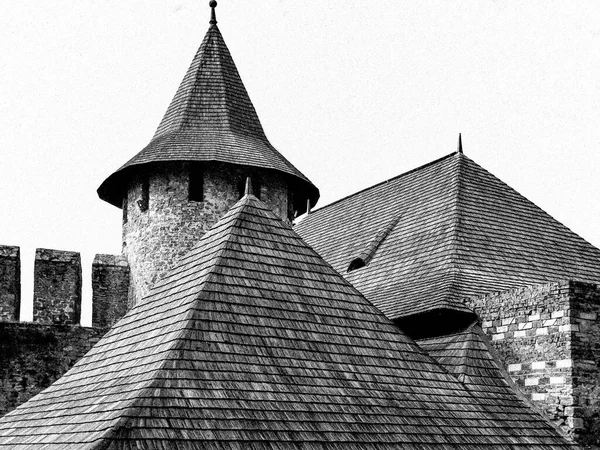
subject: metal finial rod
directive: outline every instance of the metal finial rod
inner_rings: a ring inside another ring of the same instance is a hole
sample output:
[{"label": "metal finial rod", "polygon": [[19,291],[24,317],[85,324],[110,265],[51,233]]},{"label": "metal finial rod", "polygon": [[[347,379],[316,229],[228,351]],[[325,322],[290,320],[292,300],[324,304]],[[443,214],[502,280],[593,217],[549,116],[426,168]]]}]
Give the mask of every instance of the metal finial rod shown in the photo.
[{"label": "metal finial rod", "polygon": [[245,190],[245,195],[251,195],[253,194],[253,190],[252,185],[251,178],[249,175],[246,179]]},{"label": "metal finial rod", "polygon": [[459,133],[458,145],[457,152],[461,154],[463,153],[462,142],[461,133]]},{"label": "metal finial rod", "polygon": [[217,1],[213,0],[212,0],[209,3],[210,8],[211,6],[211,19],[209,23],[212,25],[213,24],[217,24],[216,15],[215,9],[217,5]]},{"label": "metal finial rod", "polygon": [[309,215],[311,212],[311,207],[310,198],[307,198],[306,214]]}]

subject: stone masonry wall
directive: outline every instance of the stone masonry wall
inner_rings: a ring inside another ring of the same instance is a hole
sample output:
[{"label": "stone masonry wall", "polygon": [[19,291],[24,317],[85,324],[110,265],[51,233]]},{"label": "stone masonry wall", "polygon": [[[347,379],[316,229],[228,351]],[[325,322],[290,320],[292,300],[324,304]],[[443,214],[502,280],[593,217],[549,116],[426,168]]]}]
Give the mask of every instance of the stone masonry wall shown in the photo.
[{"label": "stone masonry wall", "polygon": [[472,298],[467,301],[478,313],[484,330],[491,338],[493,345],[503,360],[505,367],[522,392],[549,418],[577,442],[587,448],[600,449],[600,288],[596,285],[573,281],[562,281],[554,283],[533,286]]},{"label": "stone masonry wall", "polygon": [[516,289],[469,299],[467,303],[476,311],[481,320],[483,329],[491,338],[492,344],[502,359],[507,370],[519,388],[543,413],[573,438],[583,424],[574,415],[573,378],[571,347],[571,336],[569,282],[559,282]]},{"label": "stone masonry wall", "polygon": [[86,328],[70,325],[63,326],[32,323],[10,323],[0,322],[0,416],[12,410],[38,393],[64,374],[79,359],[103,336],[107,329],[97,328]]},{"label": "stone masonry wall", "polygon": [[[274,210],[283,220],[287,220],[289,215],[288,194],[288,187],[284,177],[274,172],[217,163],[205,163],[204,168],[204,201],[190,201],[188,196],[189,188],[189,171],[186,163],[172,163],[151,167],[147,174],[141,174],[130,185],[127,201],[127,222],[123,224],[123,253],[126,257],[131,269],[130,300],[133,304],[145,295],[160,275],[166,271],[200,239],[203,234],[239,200],[239,186],[243,188],[246,177],[250,176],[254,179],[255,195],[259,196],[256,187],[260,186],[260,198]],[[149,200],[148,209],[144,211],[138,202],[142,197],[142,187],[147,176],[149,181]]]},{"label": "stone masonry wall", "polygon": [[128,264],[123,256],[101,254],[95,256],[92,267],[92,289],[93,293],[92,304],[92,327],[110,327],[116,323],[127,311],[129,282],[130,273]]},{"label": "stone masonry wall", "polygon": [[81,261],[79,253],[38,248],[36,251],[34,271],[34,296],[33,313],[34,321],[51,324],[79,324],[81,316]]},{"label": "stone masonry wall", "polygon": [[11,246],[0,246],[0,321],[19,321],[21,292],[20,285],[20,251],[19,247]]},{"label": "stone masonry wall", "polygon": [[113,323],[125,312],[129,279],[128,267],[121,256],[97,255],[93,269],[93,313],[96,320],[93,328],[80,327],[78,306],[81,298],[81,270],[78,253],[39,249],[36,253],[34,281],[35,299],[34,323],[18,322],[18,312],[20,308],[20,248],[1,246],[0,251],[0,312],[4,314],[0,318],[0,415],[6,413],[44,389],[61,376],[99,340]]}]

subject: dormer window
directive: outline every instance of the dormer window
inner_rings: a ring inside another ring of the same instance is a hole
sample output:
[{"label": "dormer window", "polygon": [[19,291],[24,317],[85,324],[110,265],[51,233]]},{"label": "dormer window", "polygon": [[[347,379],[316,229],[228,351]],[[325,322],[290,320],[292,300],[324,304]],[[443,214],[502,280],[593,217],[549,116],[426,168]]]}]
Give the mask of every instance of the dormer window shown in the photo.
[{"label": "dormer window", "polygon": [[195,163],[191,163],[189,172],[188,199],[191,201],[200,202],[204,201],[204,177],[203,168],[201,164]]},{"label": "dormer window", "polygon": [[351,261],[348,267],[347,272],[350,272],[357,269],[364,267],[366,264],[363,258],[355,258],[355,259]]}]

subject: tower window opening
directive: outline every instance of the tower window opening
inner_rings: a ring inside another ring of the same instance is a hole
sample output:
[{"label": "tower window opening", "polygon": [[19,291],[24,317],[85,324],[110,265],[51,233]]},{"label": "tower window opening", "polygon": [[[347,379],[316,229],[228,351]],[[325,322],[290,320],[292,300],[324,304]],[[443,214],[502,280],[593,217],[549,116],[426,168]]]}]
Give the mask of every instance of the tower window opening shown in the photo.
[{"label": "tower window opening", "polygon": [[197,164],[192,164],[189,173],[188,198],[191,201],[200,202],[204,201],[204,174],[201,165]]},{"label": "tower window opening", "polygon": [[128,219],[128,195],[129,194],[125,193],[122,204],[122,220],[123,224],[127,223]]},{"label": "tower window opening", "polygon": [[145,176],[142,182],[142,188],[141,197],[138,201],[138,205],[141,211],[143,212],[148,210],[149,206],[149,177]]}]

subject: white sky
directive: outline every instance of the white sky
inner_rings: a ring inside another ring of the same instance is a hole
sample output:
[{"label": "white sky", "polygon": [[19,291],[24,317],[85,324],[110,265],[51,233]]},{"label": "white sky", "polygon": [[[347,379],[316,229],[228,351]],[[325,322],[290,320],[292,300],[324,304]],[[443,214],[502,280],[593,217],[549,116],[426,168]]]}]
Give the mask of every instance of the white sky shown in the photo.
[{"label": "white sky", "polygon": [[[320,206],[455,151],[458,132],[463,132],[464,153],[596,246],[600,246],[600,93],[600,4],[596,1],[363,1],[341,0],[269,1],[219,0],[218,23],[271,143],[321,189]],[[0,244],[21,246],[25,302],[30,304],[34,251],[37,246],[82,252],[85,286],[90,284],[90,265],[95,253],[120,253],[121,211],[99,200],[95,191],[102,181],[149,142],[207,29],[209,17],[208,0],[25,0],[0,3],[0,203]],[[26,303],[24,318],[31,317]],[[88,307],[84,321],[89,324]]]}]

